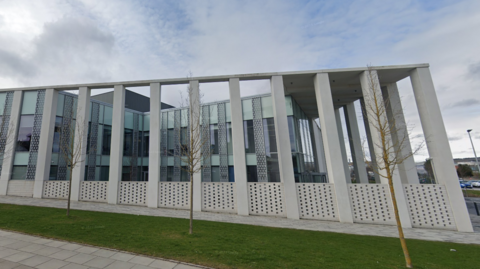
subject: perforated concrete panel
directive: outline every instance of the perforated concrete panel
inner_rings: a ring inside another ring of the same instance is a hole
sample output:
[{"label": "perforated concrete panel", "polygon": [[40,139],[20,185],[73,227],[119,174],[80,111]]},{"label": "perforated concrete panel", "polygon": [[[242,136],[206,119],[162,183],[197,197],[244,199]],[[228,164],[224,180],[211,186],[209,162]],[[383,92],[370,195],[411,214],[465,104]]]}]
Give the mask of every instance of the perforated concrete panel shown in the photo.
[{"label": "perforated concrete panel", "polygon": [[296,183],[297,197],[298,201],[300,218],[305,219],[310,219],[327,220],[338,221],[338,211],[336,201],[336,197],[334,188],[334,184],[328,183]]},{"label": "perforated concrete panel", "polygon": [[69,184],[69,181],[44,181],[43,194],[43,198],[68,199]]},{"label": "perforated concrete panel", "polygon": [[119,204],[123,204],[140,205],[146,206],[147,184],[149,182],[135,182],[131,181],[129,182],[120,182],[119,194],[118,199]]},{"label": "perforated concrete panel", "polygon": [[456,230],[456,225],[450,203],[447,194],[445,186],[436,184],[405,184],[404,187],[406,198],[412,221],[412,227],[435,228],[439,228]]},{"label": "perforated concrete panel", "polygon": [[7,191],[7,195],[15,196],[32,197],[33,197],[33,195],[34,181],[30,180],[9,180],[8,185]]},{"label": "perforated concrete panel", "polygon": [[235,213],[237,212],[236,205],[236,194],[235,183],[231,182],[202,182],[202,211],[222,212]]},{"label": "perforated concrete panel", "polygon": [[81,185],[81,187],[80,200],[85,201],[107,202],[107,193],[108,181],[83,181]]},{"label": "perforated concrete panel", "polygon": [[284,200],[283,187],[282,183],[248,183],[249,199],[249,211],[251,215],[263,215],[282,216],[282,217],[286,216]]},{"label": "perforated concrete panel", "polygon": [[160,182],[159,187],[159,207],[175,208],[182,209],[189,209],[190,186],[190,182]]},{"label": "perforated concrete panel", "polygon": [[348,184],[350,200],[352,206],[354,222],[359,223],[369,223],[388,224],[395,225],[395,218],[389,190],[388,184]]}]

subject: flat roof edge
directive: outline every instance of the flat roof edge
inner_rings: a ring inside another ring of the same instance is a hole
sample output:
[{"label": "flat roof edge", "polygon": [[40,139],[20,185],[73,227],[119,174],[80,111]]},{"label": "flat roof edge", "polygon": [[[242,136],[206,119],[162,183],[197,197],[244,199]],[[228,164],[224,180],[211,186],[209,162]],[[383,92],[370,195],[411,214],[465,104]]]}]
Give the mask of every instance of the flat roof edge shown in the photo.
[{"label": "flat roof edge", "polygon": [[[231,78],[237,78],[241,80],[255,80],[268,79],[273,76],[279,75],[283,76],[294,75],[305,75],[319,73],[349,72],[356,71],[365,71],[368,67],[345,68],[327,69],[316,70],[294,71],[281,72],[263,73],[239,74],[214,76],[176,78],[166,79],[145,80],[96,83],[75,84],[65,85],[35,86],[31,87],[7,88],[0,89],[1,92],[7,91],[26,90],[51,89],[64,90],[77,90],[81,87],[87,87],[93,89],[112,88],[116,85],[123,85],[126,87],[135,87],[148,86],[152,83],[159,83],[163,85],[167,85],[186,84],[190,81],[198,81],[202,83],[215,82],[226,82]],[[429,67],[429,63],[422,63],[418,64],[400,65],[378,66],[372,66],[373,69],[378,70],[410,69],[425,67]]]}]

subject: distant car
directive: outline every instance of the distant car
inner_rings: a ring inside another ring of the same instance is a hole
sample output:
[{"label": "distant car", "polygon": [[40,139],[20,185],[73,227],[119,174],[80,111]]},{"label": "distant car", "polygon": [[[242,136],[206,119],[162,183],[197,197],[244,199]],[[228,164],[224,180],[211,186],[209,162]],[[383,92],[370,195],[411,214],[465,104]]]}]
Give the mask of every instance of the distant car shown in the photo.
[{"label": "distant car", "polygon": [[459,181],[460,183],[461,188],[472,188],[472,186],[470,182],[469,181],[461,180]]},{"label": "distant car", "polygon": [[472,187],[474,187],[479,188],[480,186],[480,181],[472,181],[471,183]]}]

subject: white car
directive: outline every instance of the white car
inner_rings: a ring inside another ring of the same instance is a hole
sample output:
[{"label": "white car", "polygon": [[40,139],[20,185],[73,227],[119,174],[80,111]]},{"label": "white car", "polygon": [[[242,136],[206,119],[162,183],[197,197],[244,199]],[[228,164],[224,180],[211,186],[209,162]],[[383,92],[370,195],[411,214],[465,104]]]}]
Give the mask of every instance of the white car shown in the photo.
[{"label": "white car", "polygon": [[473,186],[471,187],[476,187],[476,188],[480,187],[480,181],[473,181],[471,185]]}]

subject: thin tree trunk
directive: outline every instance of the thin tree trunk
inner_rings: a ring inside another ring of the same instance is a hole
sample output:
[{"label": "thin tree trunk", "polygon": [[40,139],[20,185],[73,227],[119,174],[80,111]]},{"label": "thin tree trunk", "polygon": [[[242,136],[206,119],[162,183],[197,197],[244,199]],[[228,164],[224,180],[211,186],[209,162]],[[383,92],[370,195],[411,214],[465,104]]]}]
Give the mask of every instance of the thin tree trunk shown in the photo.
[{"label": "thin tree trunk", "polygon": [[72,172],[74,171],[70,171],[69,180],[69,188],[68,195],[67,210],[67,214],[66,214],[68,218],[70,215],[70,204],[71,196],[72,180]]},{"label": "thin tree trunk", "polygon": [[189,234],[193,234],[193,174],[191,174],[190,177],[191,181],[190,198],[190,223]]},{"label": "thin tree trunk", "polygon": [[405,239],[401,222],[398,211],[397,203],[393,186],[393,181],[391,172],[389,167],[387,166],[386,171],[387,169],[387,174],[390,192],[392,197],[392,200],[394,211],[396,221],[400,240],[402,249],[404,254],[407,269],[408,268],[413,268],[412,262],[409,253]]}]

